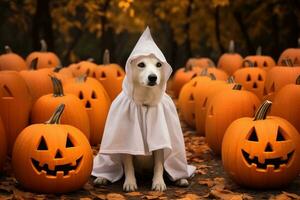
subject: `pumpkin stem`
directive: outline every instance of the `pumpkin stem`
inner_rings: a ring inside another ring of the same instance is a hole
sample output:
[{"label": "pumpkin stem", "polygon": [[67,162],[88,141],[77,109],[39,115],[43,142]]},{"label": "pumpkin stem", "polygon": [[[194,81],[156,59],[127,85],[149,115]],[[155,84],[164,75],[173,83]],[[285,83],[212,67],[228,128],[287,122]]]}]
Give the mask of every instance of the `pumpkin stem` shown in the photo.
[{"label": "pumpkin stem", "polygon": [[234,52],[235,54],[235,47],[234,40],[230,40],[229,45],[229,50],[228,48],[229,53],[233,54]]},{"label": "pumpkin stem", "polygon": [[271,107],[272,103],[271,101],[267,100],[263,102],[257,110],[254,116],[254,121],[261,120],[267,119],[266,118],[268,113]]},{"label": "pumpkin stem", "polygon": [[256,55],[262,55],[262,47],[260,46],[258,46],[256,51]]},{"label": "pumpkin stem", "polygon": [[12,53],[13,52],[11,48],[9,48],[11,47],[7,45],[6,44],[4,48],[6,53]]},{"label": "pumpkin stem", "polygon": [[296,85],[300,85],[300,75],[299,75],[296,80]]},{"label": "pumpkin stem", "polygon": [[106,65],[110,64],[110,53],[108,49],[105,49],[103,56],[103,64]]},{"label": "pumpkin stem", "polygon": [[75,81],[79,83],[83,83],[87,80],[87,76],[88,75],[84,74],[82,75],[81,75],[75,78]]},{"label": "pumpkin stem", "polygon": [[255,67],[253,62],[249,60],[244,60],[242,64],[242,67],[246,67],[245,64],[248,64],[248,67]]},{"label": "pumpkin stem", "polygon": [[86,60],[89,62],[94,62],[95,60],[95,59],[91,57]]},{"label": "pumpkin stem", "polygon": [[202,76],[208,76],[208,69],[206,68],[204,68],[199,75]]},{"label": "pumpkin stem", "polygon": [[227,78],[227,83],[230,84],[236,83],[234,77],[235,76],[229,76],[228,80]]},{"label": "pumpkin stem", "polygon": [[61,80],[54,76],[49,75],[51,79],[53,87],[53,96],[56,97],[60,97],[64,96],[64,93],[62,84]]},{"label": "pumpkin stem", "polygon": [[62,65],[60,65],[56,66],[53,70],[53,72],[59,73],[58,72],[65,67],[62,66]]},{"label": "pumpkin stem", "polygon": [[47,52],[47,44],[45,40],[43,39],[41,39],[40,42],[41,46],[41,50],[39,51],[43,52]]},{"label": "pumpkin stem", "polygon": [[242,85],[238,83],[236,83],[233,87],[232,89],[235,90],[241,90],[242,89]]},{"label": "pumpkin stem", "polygon": [[285,66],[291,66],[289,67],[293,66],[293,63],[291,59],[284,59],[283,61],[282,59],[282,64]]},{"label": "pumpkin stem", "polygon": [[37,70],[38,58],[37,56],[36,58],[34,58],[31,62],[29,69],[32,70]]},{"label": "pumpkin stem", "polygon": [[212,73],[210,73],[209,76],[211,80],[216,80],[216,76]]},{"label": "pumpkin stem", "polygon": [[61,116],[64,110],[65,106],[65,104],[60,104],[55,110],[53,114],[48,121],[45,122],[45,124],[60,124],[60,122]]}]

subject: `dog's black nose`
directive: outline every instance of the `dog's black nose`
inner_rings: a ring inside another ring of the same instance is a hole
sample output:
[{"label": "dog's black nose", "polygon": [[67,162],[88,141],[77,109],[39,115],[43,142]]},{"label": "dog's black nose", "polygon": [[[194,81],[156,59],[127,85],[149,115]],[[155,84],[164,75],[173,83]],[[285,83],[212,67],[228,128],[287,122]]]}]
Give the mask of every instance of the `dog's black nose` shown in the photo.
[{"label": "dog's black nose", "polygon": [[149,82],[154,83],[152,82],[156,82],[157,78],[158,77],[154,74],[150,74],[148,77]]}]

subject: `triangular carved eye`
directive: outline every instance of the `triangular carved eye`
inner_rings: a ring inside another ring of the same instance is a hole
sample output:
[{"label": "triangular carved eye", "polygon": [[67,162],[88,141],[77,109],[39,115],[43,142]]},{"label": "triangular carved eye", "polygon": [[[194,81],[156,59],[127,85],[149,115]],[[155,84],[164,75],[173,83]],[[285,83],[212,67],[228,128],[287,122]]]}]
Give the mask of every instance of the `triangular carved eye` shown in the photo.
[{"label": "triangular carved eye", "polygon": [[106,73],[105,72],[101,72],[101,78],[106,78]]},{"label": "triangular carved eye", "polygon": [[263,81],[263,79],[260,73],[258,76],[258,81]]},{"label": "triangular carved eye", "polygon": [[3,97],[13,97],[13,95],[11,91],[7,85],[4,85],[3,88],[4,89],[3,93]]},{"label": "triangular carved eye", "polygon": [[39,145],[37,149],[38,150],[48,150],[47,144],[44,137],[42,135],[40,142],[39,141]]},{"label": "triangular carved eye", "polygon": [[256,67],[258,66],[258,65],[256,61],[254,63],[255,68]]},{"label": "triangular carved eye", "polygon": [[92,77],[95,78],[96,78],[96,74],[97,73],[93,72]]},{"label": "triangular carved eye", "polygon": [[70,148],[75,146],[74,145],[68,133],[66,144],[66,148]]},{"label": "triangular carved eye", "polygon": [[268,65],[266,61],[263,62],[263,67],[267,67]]},{"label": "triangular carved eye", "polygon": [[120,71],[118,69],[117,71],[117,77],[121,77],[122,75]]},{"label": "triangular carved eye", "polygon": [[250,74],[248,74],[246,80],[247,81],[251,81],[251,77]]},{"label": "triangular carved eye", "polygon": [[248,138],[249,141],[253,141],[258,142],[258,138],[257,135],[255,127],[254,129],[253,127]]},{"label": "triangular carved eye", "polygon": [[192,93],[189,98],[190,101],[194,101],[194,95]]},{"label": "triangular carved eye", "polygon": [[87,69],[86,74],[88,77],[90,73],[90,69]]},{"label": "triangular carved eye", "polygon": [[97,97],[96,93],[97,92],[93,91],[92,92],[91,98],[94,99],[98,98]]},{"label": "triangular carved eye", "polygon": [[84,99],[84,96],[82,91],[79,92],[79,97],[78,95],[79,99],[82,99],[80,100]]},{"label": "triangular carved eye", "polygon": [[284,136],[284,134],[281,128],[279,127],[277,131],[277,134],[276,141],[285,141],[286,140]]}]

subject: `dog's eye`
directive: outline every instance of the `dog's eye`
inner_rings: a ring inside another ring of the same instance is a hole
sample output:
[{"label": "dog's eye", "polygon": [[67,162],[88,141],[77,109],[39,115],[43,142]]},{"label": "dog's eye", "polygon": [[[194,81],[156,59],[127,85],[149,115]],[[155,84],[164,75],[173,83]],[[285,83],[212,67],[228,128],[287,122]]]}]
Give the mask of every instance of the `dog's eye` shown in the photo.
[{"label": "dog's eye", "polygon": [[139,63],[138,62],[138,67],[143,68],[145,67],[145,63],[143,62]]},{"label": "dog's eye", "polygon": [[156,65],[156,67],[161,67],[162,65],[159,61]]}]

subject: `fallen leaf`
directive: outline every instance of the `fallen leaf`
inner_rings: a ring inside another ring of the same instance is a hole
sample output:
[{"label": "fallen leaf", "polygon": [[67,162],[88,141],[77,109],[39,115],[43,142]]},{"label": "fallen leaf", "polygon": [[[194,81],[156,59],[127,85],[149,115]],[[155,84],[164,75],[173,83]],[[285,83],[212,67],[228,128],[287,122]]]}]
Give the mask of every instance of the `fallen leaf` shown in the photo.
[{"label": "fallen leaf", "polygon": [[139,192],[128,192],[130,193],[126,193],[126,195],[131,196],[141,196],[143,194]]},{"label": "fallen leaf", "polygon": [[235,193],[231,191],[227,190],[214,190],[214,189],[210,191],[210,193],[209,197],[211,198],[215,198],[225,200],[249,200],[253,199],[252,197],[246,194]]},{"label": "fallen leaf", "polygon": [[201,197],[195,194],[186,194],[183,198],[177,199],[180,200],[197,200],[201,199]]},{"label": "fallen leaf", "polygon": [[116,193],[109,193],[109,195],[108,193],[106,197],[107,199],[108,200],[125,200],[126,199],[123,195]]}]

